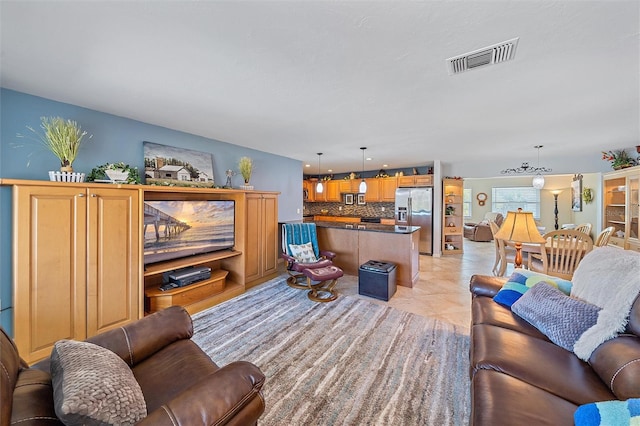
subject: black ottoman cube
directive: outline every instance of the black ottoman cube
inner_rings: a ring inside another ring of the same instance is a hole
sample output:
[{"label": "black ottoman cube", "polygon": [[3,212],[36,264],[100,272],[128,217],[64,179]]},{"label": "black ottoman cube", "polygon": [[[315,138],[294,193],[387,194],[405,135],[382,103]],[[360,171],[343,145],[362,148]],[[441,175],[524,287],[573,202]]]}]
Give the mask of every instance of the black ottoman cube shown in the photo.
[{"label": "black ottoman cube", "polygon": [[359,294],[370,297],[382,300],[387,301],[396,293],[396,273],[397,269],[395,264],[387,262],[383,262],[374,260],[370,260],[359,267],[359,279],[358,290]]}]

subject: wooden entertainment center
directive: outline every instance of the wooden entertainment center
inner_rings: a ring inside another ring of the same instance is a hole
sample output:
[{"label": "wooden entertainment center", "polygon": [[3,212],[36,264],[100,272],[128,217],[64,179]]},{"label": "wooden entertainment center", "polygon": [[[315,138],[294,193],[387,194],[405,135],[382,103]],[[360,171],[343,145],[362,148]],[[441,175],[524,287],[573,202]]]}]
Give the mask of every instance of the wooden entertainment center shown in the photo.
[{"label": "wooden entertainment center", "polygon": [[[119,327],[152,312],[175,304],[184,306],[191,314],[242,294],[246,289],[277,275],[277,192],[93,183],[69,183],[8,179],[0,179],[0,185],[13,187],[13,289],[14,339],[23,358],[30,363],[49,356],[54,343],[61,339],[85,339],[101,332]],[[233,200],[235,204],[235,246],[231,249],[146,265],[143,260],[144,201],[149,200]],[[165,272],[190,266],[206,266],[211,268],[211,278],[193,284],[164,291],[159,290]]]}]

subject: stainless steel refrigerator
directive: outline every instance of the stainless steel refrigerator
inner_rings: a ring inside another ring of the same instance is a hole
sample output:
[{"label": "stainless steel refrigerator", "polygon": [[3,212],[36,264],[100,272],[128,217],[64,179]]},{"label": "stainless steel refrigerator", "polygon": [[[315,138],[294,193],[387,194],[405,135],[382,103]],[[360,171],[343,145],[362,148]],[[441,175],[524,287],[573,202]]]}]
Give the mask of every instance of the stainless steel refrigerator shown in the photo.
[{"label": "stainless steel refrigerator", "polygon": [[433,188],[397,188],[395,198],[395,213],[396,225],[407,226],[420,226],[420,231],[419,252],[422,254],[432,254],[433,198]]}]

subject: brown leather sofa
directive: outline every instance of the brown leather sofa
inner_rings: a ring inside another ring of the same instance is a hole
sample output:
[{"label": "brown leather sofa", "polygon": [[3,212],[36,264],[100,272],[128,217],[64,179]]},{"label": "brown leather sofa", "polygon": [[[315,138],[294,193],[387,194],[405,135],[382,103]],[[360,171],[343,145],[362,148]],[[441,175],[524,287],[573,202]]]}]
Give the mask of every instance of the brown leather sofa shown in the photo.
[{"label": "brown leather sofa", "polygon": [[[193,334],[193,328],[190,316],[182,307],[171,307],[123,327],[95,336],[87,341],[112,350],[130,366],[143,392],[148,414],[139,424],[150,425],[247,425],[256,424],[265,407],[261,391],[265,378],[257,366],[247,362],[235,362],[220,368],[190,339]],[[52,384],[48,359],[29,368],[19,356],[17,349],[3,329],[0,338],[1,385],[0,390],[1,404],[0,425],[49,425],[62,424],[55,415]]]},{"label": "brown leather sofa", "polygon": [[574,425],[573,415],[578,406],[593,402],[612,400],[623,400],[640,397],[640,298],[636,299],[632,308],[626,334],[603,343],[593,352],[588,363],[582,361],[572,353],[554,344],[534,327],[492,299],[507,279],[475,274],[471,279],[472,313],[470,363],[472,407],[470,425],[506,425]]},{"label": "brown leather sofa", "polygon": [[463,226],[463,233],[464,237],[476,242],[488,242],[493,240],[493,235],[489,224],[489,220],[493,220],[498,226],[501,226],[503,219],[503,215],[499,213],[488,212],[480,223],[465,223]]}]

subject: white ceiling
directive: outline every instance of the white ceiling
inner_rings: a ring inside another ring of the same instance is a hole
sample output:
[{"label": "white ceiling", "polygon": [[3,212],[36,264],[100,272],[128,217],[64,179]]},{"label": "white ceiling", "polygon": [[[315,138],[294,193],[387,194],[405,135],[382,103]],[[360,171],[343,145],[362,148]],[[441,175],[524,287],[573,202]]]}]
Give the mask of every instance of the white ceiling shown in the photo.
[{"label": "white ceiling", "polygon": [[[640,42],[639,1],[250,1],[2,1],[0,10],[2,51],[0,75],[3,87],[301,160],[317,168],[317,152],[323,152],[322,166],[340,172],[361,169],[361,146],[367,146],[368,170],[423,165],[433,160],[494,163],[494,170],[537,161],[534,145],[543,145],[540,163],[569,158],[579,152],[598,157],[601,150],[640,145]],[[517,37],[520,38],[515,60],[450,77],[444,59]],[[553,170],[562,173],[563,163]]]}]

